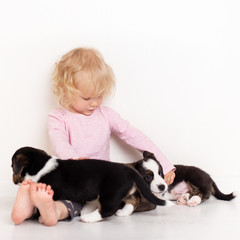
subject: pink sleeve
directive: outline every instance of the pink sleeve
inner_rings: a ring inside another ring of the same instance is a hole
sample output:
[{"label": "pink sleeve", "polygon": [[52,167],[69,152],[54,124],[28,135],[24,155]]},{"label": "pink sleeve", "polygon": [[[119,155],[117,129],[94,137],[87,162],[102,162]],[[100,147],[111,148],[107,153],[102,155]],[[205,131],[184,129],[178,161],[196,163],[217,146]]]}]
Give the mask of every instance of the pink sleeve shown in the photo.
[{"label": "pink sleeve", "polygon": [[75,153],[70,144],[66,126],[64,119],[64,116],[61,110],[55,109],[49,113],[48,118],[48,129],[49,137],[52,148],[54,155],[62,159],[73,159],[78,158],[77,154]]},{"label": "pink sleeve", "polygon": [[121,139],[129,145],[137,149],[141,152],[146,151],[152,152],[161,164],[163,168],[164,174],[165,174],[172,170],[175,170],[175,168],[167,159],[152,141],[147,137],[139,130],[131,126],[129,122],[121,118],[120,115],[111,109],[107,109],[107,111],[110,127],[111,132],[115,134]]}]

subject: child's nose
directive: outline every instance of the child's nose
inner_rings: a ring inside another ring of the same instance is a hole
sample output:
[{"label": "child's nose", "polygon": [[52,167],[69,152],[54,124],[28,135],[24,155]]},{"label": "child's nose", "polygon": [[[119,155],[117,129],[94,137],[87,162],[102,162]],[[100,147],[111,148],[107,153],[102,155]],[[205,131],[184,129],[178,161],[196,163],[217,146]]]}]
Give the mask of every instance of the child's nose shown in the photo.
[{"label": "child's nose", "polygon": [[97,105],[98,104],[96,100],[94,100],[90,103],[91,107],[96,107]]}]

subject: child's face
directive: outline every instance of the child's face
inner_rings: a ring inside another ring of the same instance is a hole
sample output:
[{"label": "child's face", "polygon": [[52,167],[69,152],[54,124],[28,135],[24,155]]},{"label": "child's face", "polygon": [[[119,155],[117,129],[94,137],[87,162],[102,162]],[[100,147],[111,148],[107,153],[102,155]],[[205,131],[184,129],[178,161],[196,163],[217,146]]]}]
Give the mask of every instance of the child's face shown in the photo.
[{"label": "child's face", "polygon": [[100,96],[85,95],[80,92],[80,94],[78,95],[73,96],[72,101],[71,99],[71,104],[69,108],[70,111],[75,113],[79,113],[85,115],[85,116],[89,116],[102,104],[103,98],[104,97]]}]

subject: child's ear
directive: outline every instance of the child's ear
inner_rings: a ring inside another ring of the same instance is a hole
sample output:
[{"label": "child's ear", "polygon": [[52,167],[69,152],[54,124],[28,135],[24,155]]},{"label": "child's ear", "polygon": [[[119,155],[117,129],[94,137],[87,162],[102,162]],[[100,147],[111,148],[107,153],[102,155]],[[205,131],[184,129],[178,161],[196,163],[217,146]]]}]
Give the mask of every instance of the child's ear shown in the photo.
[{"label": "child's ear", "polygon": [[145,152],[144,150],[143,155],[144,158],[148,158],[149,160],[149,158],[154,159],[156,159],[153,153],[146,151]]}]

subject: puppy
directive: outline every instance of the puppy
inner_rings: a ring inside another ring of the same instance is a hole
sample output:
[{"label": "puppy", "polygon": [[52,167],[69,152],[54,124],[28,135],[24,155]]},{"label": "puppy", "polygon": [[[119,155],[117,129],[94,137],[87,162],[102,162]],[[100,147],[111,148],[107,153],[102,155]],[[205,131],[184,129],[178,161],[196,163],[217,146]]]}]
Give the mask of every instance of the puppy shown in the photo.
[{"label": "puppy", "polygon": [[153,196],[148,186],[138,172],[134,169],[119,163],[108,162],[101,160],[60,160],[50,156],[48,154],[41,150],[30,147],[24,147],[17,150],[12,157],[13,183],[18,184],[25,180],[31,179],[36,182],[42,182],[50,185],[54,191],[54,200],[66,199],[77,202],[86,201],[91,201],[98,198],[100,204],[99,208],[92,212],[92,213],[81,216],[81,220],[85,222],[96,222],[101,220],[114,214],[120,204],[127,196],[131,196],[135,191],[139,191],[148,201],[154,204],[163,206],[172,204]]},{"label": "puppy", "polygon": [[[216,199],[229,201],[236,197],[233,193],[229,194],[223,194],[218,188],[216,184],[208,174],[202,170],[198,168],[190,166],[179,165],[175,165],[176,169],[175,173],[176,175],[173,183],[169,186],[165,183],[164,178],[163,171],[162,167],[153,154],[146,151],[143,154],[143,159],[133,163],[129,164],[129,166],[137,170],[141,175],[145,181],[149,186],[153,194],[160,198],[163,198],[169,200],[177,200],[177,203],[182,205],[195,206],[199,205],[202,202],[207,199],[212,195],[218,198]],[[134,211],[146,211],[151,210],[156,208],[156,205],[150,202],[137,190],[135,193],[124,200],[125,204],[124,207],[116,212],[116,215],[121,216],[126,216],[130,215]]]}]

